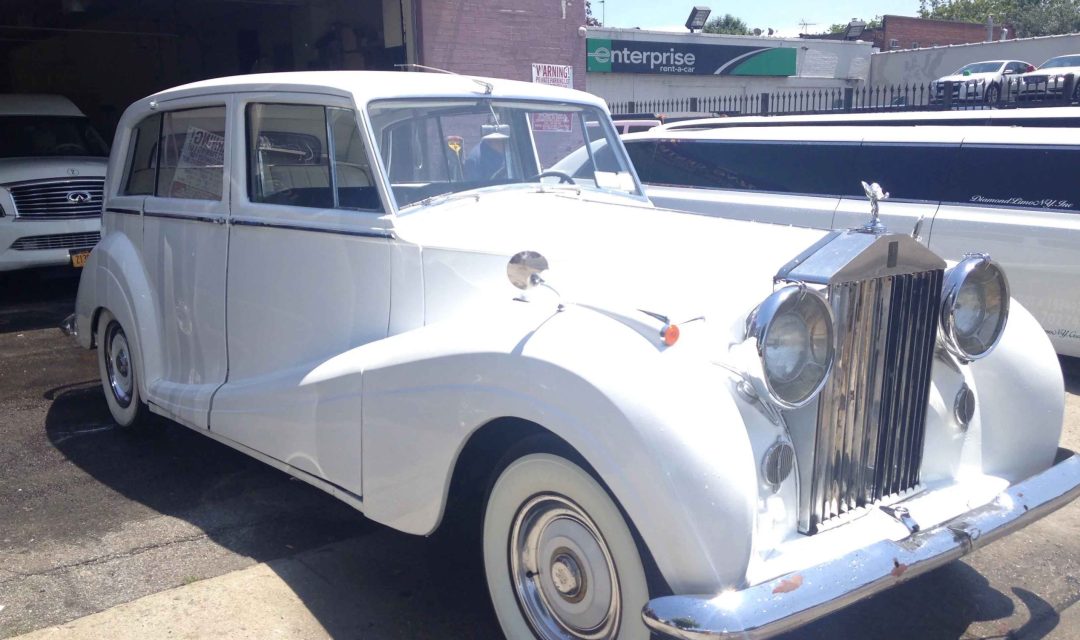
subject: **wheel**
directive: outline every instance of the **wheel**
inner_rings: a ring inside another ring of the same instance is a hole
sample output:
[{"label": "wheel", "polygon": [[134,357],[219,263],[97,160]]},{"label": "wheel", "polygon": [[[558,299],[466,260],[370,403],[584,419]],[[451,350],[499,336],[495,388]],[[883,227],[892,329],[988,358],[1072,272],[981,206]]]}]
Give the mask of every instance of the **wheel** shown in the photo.
[{"label": "wheel", "polygon": [[646,640],[650,637],[640,614],[649,597],[646,575],[634,537],[620,511],[603,487],[584,469],[564,457],[548,453],[534,453],[518,458],[504,467],[489,491],[483,522],[483,551],[486,579],[497,616],[507,639],[536,638],[543,640]]},{"label": "wheel", "polygon": [[985,101],[990,104],[993,104],[998,102],[1000,95],[1000,87],[995,84],[988,87],[985,92]]},{"label": "wheel", "polygon": [[99,371],[107,403],[112,416],[119,426],[129,428],[146,422],[148,411],[139,394],[139,375],[127,336],[122,326],[109,311],[103,310],[99,315],[96,334],[97,338]]}]

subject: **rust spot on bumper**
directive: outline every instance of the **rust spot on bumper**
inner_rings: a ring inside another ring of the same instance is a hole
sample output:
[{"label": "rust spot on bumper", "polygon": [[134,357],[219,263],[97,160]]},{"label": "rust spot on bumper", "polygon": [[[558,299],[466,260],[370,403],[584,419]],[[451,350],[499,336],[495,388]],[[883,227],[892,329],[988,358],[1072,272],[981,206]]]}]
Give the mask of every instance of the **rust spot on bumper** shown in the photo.
[{"label": "rust spot on bumper", "polygon": [[772,591],[773,594],[790,592],[795,590],[802,586],[803,582],[803,577],[799,573],[788,578],[782,579]]},{"label": "rust spot on bumper", "polygon": [[890,573],[893,576],[898,578],[908,569],[908,565],[901,563],[896,559],[894,557],[894,567]]}]

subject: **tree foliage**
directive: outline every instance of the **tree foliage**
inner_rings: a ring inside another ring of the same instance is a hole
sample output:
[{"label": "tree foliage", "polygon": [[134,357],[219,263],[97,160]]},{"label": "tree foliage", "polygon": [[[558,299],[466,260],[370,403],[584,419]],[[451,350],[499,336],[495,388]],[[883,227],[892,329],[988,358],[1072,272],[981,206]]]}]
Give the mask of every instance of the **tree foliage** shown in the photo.
[{"label": "tree foliage", "polygon": [[745,22],[741,19],[731,14],[725,14],[721,16],[714,17],[707,22],[702,29],[703,33],[737,35],[751,35],[751,31]]},{"label": "tree foliage", "polygon": [[963,21],[984,24],[991,15],[996,25],[1011,25],[1019,38],[1080,32],[1080,0],[920,0],[920,17]]},{"label": "tree foliage", "polygon": [[598,27],[603,25],[602,24],[599,19],[594,16],[592,12],[591,2],[590,0],[586,0],[585,4],[586,18],[586,26]]}]

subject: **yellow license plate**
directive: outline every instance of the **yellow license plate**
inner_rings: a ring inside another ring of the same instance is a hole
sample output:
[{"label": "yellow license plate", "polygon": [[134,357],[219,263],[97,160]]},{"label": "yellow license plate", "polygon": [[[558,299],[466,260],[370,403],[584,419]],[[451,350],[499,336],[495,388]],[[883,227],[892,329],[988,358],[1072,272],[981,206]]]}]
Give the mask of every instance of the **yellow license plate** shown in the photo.
[{"label": "yellow license plate", "polygon": [[90,251],[86,251],[70,252],[70,258],[72,267],[77,268],[83,268],[90,254]]}]

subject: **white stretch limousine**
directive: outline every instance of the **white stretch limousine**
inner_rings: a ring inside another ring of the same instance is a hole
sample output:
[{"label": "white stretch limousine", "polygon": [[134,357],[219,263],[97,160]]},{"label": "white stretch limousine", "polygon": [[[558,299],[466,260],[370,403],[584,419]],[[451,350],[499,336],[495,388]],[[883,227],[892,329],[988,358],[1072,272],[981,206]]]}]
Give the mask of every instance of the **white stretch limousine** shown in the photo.
[{"label": "white stretch limousine", "polygon": [[918,235],[924,244],[947,259],[956,260],[973,251],[985,251],[1006,267],[1014,296],[1035,314],[1060,354],[1080,357],[1080,184],[1075,173],[1080,163],[1080,132],[1072,128],[1043,128],[864,126],[726,128],[707,131],[662,131],[628,135],[622,139],[651,200],[659,206],[712,215],[826,229],[850,228],[866,215],[861,178],[878,182],[892,197],[881,204],[881,217],[891,232],[911,233],[922,219]]}]

